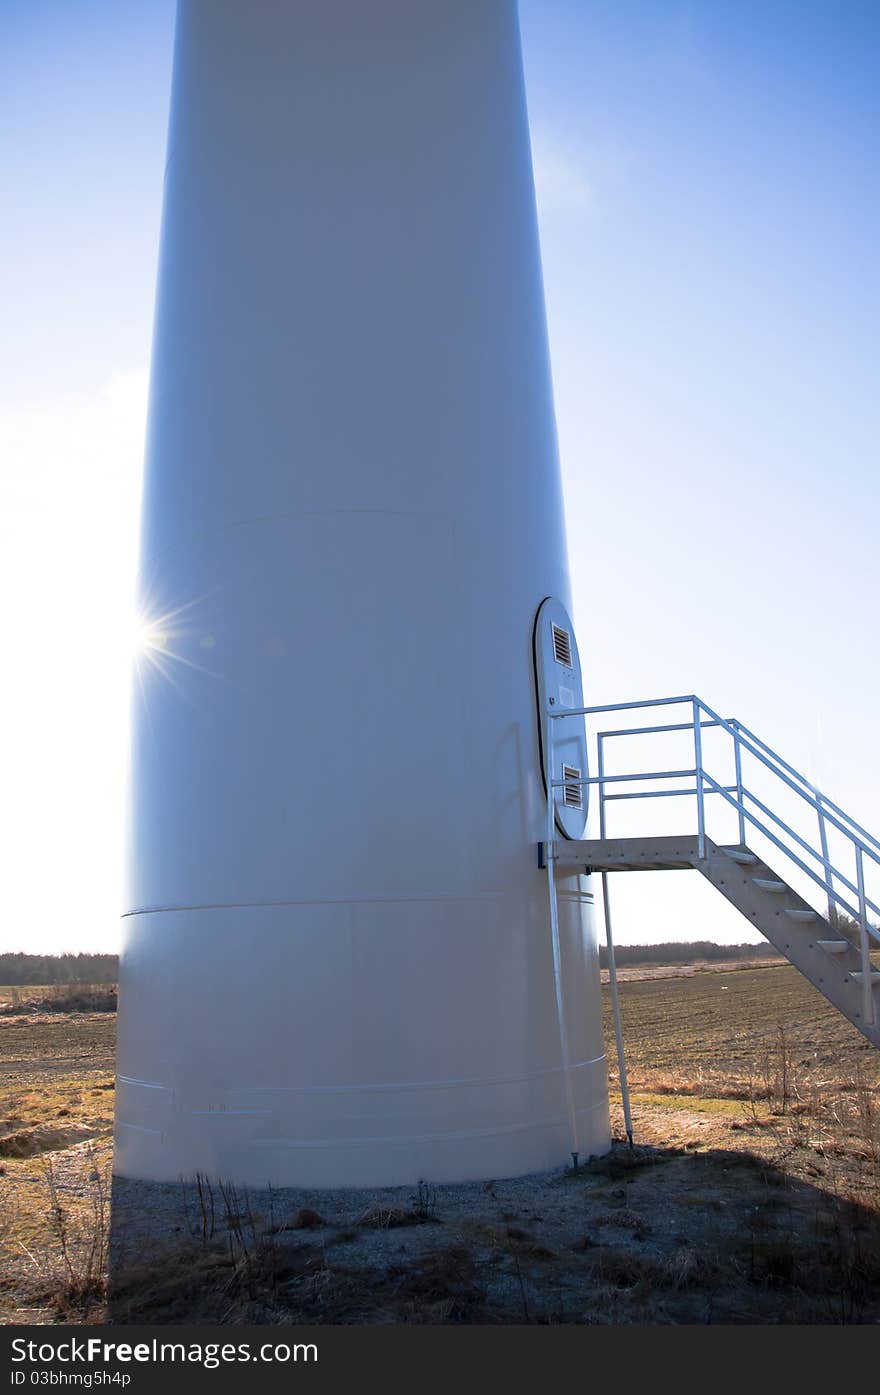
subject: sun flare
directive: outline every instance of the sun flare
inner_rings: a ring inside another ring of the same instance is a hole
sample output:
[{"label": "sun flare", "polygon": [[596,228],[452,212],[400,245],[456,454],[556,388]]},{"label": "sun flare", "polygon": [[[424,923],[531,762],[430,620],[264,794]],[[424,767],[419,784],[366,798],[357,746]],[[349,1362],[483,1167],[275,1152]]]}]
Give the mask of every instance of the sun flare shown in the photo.
[{"label": "sun flare", "polygon": [[137,660],[158,653],[166,652],[168,637],[167,629],[163,627],[161,621],[147,619],[142,616],[136,616],[132,623],[130,635],[129,646],[132,657]]}]

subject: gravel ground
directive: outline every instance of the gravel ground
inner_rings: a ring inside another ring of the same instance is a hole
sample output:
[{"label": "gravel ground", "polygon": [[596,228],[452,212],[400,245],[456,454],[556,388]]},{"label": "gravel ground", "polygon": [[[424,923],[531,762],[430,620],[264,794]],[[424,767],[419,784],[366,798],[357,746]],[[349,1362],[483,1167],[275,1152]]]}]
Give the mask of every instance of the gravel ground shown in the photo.
[{"label": "gravel ground", "polygon": [[[332,1322],[778,1322],[877,1321],[877,1217],[844,1210],[840,1199],[753,1156],[727,1151],[616,1145],[612,1153],[577,1170],[464,1185],[343,1191],[280,1189],[271,1192],[210,1189],[115,1180],[110,1315],[112,1321]],[[839,1236],[864,1233],[870,1252],[870,1283],[853,1280],[849,1250]],[[825,1257],[817,1261],[817,1230],[830,1237]],[[839,1293],[846,1292],[847,1315],[836,1316]]]},{"label": "gravel ground", "polygon": [[136,1181],[117,1177],[113,1180],[114,1258],[121,1261],[142,1252],[145,1244],[163,1244],[222,1236],[230,1231],[229,1213],[239,1218],[245,1241],[267,1234],[306,1238],[312,1243],[336,1244],[344,1234],[347,1259],[363,1264],[382,1263],[395,1253],[413,1254],[436,1246],[440,1227],[448,1240],[469,1235],[474,1226],[504,1226],[516,1221],[541,1221],[543,1232],[561,1241],[570,1226],[571,1197],[558,1170],[509,1180],[435,1186],[332,1190],[287,1188],[222,1190],[218,1184],[200,1189],[196,1184],[167,1184]]}]

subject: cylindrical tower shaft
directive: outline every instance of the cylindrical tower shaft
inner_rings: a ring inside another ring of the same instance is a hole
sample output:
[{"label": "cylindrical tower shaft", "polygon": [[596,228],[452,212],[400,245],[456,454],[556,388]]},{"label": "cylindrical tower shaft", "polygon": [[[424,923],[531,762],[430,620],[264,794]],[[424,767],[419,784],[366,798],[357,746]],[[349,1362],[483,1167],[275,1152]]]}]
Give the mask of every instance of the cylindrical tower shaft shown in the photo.
[{"label": "cylindrical tower shaft", "polygon": [[[125,1176],[167,1180],[201,1171],[249,1184],[358,1185],[510,1175],[564,1163],[571,1145],[562,1076],[545,884],[534,855],[545,819],[533,694],[531,631],[536,609],[547,594],[570,601],[516,3],[505,0],[181,0],[177,28],[143,509],[141,603],[153,637],[135,692],[129,892],[121,967],[117,1168]],[[582,1152],[607,1147],[608,1121],[596,944],[578,902],[563,898],[561,927],[572,1079]]]}]

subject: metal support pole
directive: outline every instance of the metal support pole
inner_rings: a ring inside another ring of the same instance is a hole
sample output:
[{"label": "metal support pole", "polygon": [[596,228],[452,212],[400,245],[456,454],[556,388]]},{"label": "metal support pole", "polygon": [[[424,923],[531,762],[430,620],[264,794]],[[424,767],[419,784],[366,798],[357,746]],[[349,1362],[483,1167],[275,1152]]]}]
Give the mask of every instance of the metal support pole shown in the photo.
[{"label": "metal support pole", "polygon": [[565,1099],[569,1125],[571,1153],[576,1157],[579,1150],[577,1120],[572,1086],[563,990],[563,977],[555,871],[557,856],[555,844],[555,795],[553,785],[553,720],[548,716],[546,722],[546,776],[547,798],[546,863],[556,1003]]},{"label": "metal support pole", "polygon": [[[633,1147],[633,1132],[623,1038],[610,907],[610,896],[607,873],[602,873],[603,908],[609,972],[609,986],[611,996],[619,1075],[626,1133],[629,1144]],[[606,820],[604,782],[604,737],[600,734],[597,739],[597,767],[599,802],[599,831],[601,839],[606,837]]]},{"label": "metal support pole", "polygon": [[608,874],[601,873],[606,941],[608,956],[609,979],[622,1103],[626,1135],[631,1148],[633,1145],[633,1130],[620,1008],[613,939],[608,881]]},{"label": "metal support pole", "polygon": [[699,699],[693,698],[694,743],[698,826],[698,855],[700,860],[705,859],[705,815],[704,800],[700,711]]},{"label": "metal support pole", "polygon": [[876,1015],[872,979],[873,968],[871,963],[865,890],[862,848],[856,844],[856,866],[859,908],[859,926],[863,995],[863,1012],[866,1025],[874,1025]]}]

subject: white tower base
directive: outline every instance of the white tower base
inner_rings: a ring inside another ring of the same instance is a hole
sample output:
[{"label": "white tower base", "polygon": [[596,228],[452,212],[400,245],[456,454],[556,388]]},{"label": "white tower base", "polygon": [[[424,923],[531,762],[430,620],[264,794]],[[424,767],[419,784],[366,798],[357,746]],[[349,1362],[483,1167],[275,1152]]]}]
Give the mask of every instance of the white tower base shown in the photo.
[{"label": "white tower base", "polygon": [[141,663],[134,721],[130,881],[121,967],[117,1167],[122,1176],[167,1180],[200,1172],[251,1185],[356,1186],[517,1175],[606,1149],[609,1135],[597,952],[591,924],[578,903],[562,901],[561,937],[578,1139],[572,1142],[563,1081],[545,881],[534,858],[544,819],[533,688],[531,625],[546,595],[570,602],[516,6],[508,0],[182,0],[178,18],[144,503],[141,598],[156,639],[151,661]]}]

